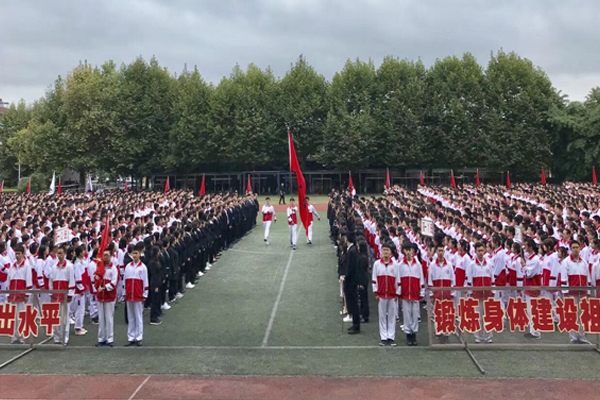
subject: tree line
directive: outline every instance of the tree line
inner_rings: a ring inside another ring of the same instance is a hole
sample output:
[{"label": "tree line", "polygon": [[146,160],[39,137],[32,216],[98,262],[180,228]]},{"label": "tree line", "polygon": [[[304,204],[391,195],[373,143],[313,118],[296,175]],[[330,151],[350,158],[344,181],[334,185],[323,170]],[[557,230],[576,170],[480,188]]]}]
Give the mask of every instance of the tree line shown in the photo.
[{"label": "tree line", "polygon": [[59,77],[42,98],[32,104],[12,103],[0,121],[0,173],[8,185],[16,183],[16,165],[20,162],[23,174],[36,173],[47,177],[68,167],[83,173],[93,172],[113,176],[141,177],[164,173],[174,174],[259,169],[286,169],[288,165],[286,125],[292,129],[300,162],[308,160],[324,168],[349,169],[372,168],[452,168],[477,167],[495,171],[509,170],[525,179],[537,179],[542,166],[557,179],[587,179],[592,165],[600,165],[600,88],[592,89],[585,102],[571,102],[555,88],[543,70],[516,54],[500,51],[492,55],[484,69],[471,54],[440,59],[428,68],[421,62],[387,57],[377,69],[372,61],[350,60],[328,82],[301,55],[282,78],[251,64],[244,70],[238,66],[216,85],[207,83],[196,68],[173,75],[154,58],[148,61],[141,58],[119,67],[111,60],[98,67],[82,62],[63,78]]}]

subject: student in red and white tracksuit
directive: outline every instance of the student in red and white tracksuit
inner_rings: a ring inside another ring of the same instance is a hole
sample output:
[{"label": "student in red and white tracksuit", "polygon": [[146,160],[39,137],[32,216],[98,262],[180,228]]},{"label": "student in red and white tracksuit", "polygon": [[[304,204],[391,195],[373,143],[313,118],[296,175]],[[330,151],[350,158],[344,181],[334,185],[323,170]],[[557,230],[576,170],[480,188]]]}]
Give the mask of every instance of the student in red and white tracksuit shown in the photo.
[{"label": "student in red and white tracksuit", "polygon": [[[532,239],[529,238],[524,241],[525,258],[521,258],[521,266],[523,274],[523,286],[542,286],[542,267],[540,259],[536,252],[535,243]],[[534,298],[539,297],[541,292],[538,290],[526,290],[523,292],[528,303],[528,311],[531,320],[531,299]],[[541,339],[541,333],[535,330],[531,322],[529,325],[529,332],[524,335],[530,339]]]},{"label": "student in red and white tracksuit", "polygon": [[[561,275],[561,286],[566,287],[585,287],[590,286],[592,279],[590,275],[588,263],[580,256],[580,245],[578,241],[572,240],[570,244],[571,255],[563,260],[561,264],[562,268]],[[589,344],[585,335],[582,324],[578,332],[576,331],[569,332],[569,338],[571,343],[576,344]],[[581,298],[587,296],[588,291],[582,290],[573,290],[569,291],[564,291],[568,296],[576,299],[578,305]]]},{"label": "student in red and white tracksuit", "polygon": [[[450,288],[455,287],[456,282],[455,279],[455,270],[452,264],[447,261],[444,257],[444,249],[443,245],[439,245],[436,247],[437,259],[430,266],[428,276],[428,287],[443,288],[441,287]],[[435,301],[440,300],[452,300],[455,294],[450,290],[447,291],[438,291],[434,292],[434,310],[435,308]],[[458,261],[456,262],[462,263],[462,257],[459,256],[454,259]],[[444,334],[440,340],[444,342],[448,334]],[[463,283],[459,286],[462,287]]]},{"label": "student in red and white tracksuit", "polygon": [[293,249],[295,250],[297,245],[297,235],[298,213],[298,209],[295,205],[295,199],[290,197],[290,205],[287,209],[287,214],[288,226],[290,238],[290,242]]},{"label": "student in red and white tracksuit", "polygon": [[[7,246],[5,242],[0,242],[0,290],[6,290],[8,287],[7,279],[8,275],[8,271],[11,267],[11,263],[10,259],[6,250],[6,246]],[[4,304],[6,301],[6,294],[0,294],[0,304]]]},{"label": "student in red and white tracksuit", "polygon": [[86,295],[88,288],[86,284],[88,280],[87,275],[87,262],[84,258],[84,248],[81,246],[75,249],[75,253],[76,259],[73,266],[75,281],[75,294],[71,303],[75,321],[75,335],[84,335],[88,332],[83,327],[85,313]]},{"label": "student in red and white tracksuit", "polygon": [[58,260],[50,272],[50,289],[53,290],[69,291],[65,299],[65,294],[51,294],[51,302],[60,302],[60,309],[59,314],[61,323],[59,327],[54,330],[54,343],[67,345],[69,338],[70,325],[69,310],[69,303],[72,299],[74,294],[75,284],[73,265],[65,259],[66,251],[65,247],[60,247],[57,252]]},{"label": "student in red and white tracksuit", "polygon": [[140,261],[140,254],[143,249],[143,245],[136,245],[132,253],[133,261],[126,266],[124,275],[126,296],[128,323],[128,344],[125,346],[141,346],[143,338],[143,309],[144,303],[148,296],[149,284],[147,267]]},{"label": "student in red and white tracksuit", "polygon": [[272,222],[276,222],[276,215],[274,207],[271,204],[270,199],[268,196],[266,199],[266,204],[262,206],[263,227],[264,229],[264,242],[269,245],[269,240],[271,224]]},{"label": "student in red and white tracksuit", "polygon": [[383,255],[381,260],[375,261],[372,272],[372,281],[373,291],[378,303],[380,342],[380,346],[395,346],[395,337],[397,306],[397,298],[400,293],[400,284],[399,267],[392,257],[392,250],[390,245],[384,244],[382,248]]},{"label": "student in red and white tracksuit", "polygon": [[485,249],[484,244],[480,242],[475,244],[475,259],[470,264],[467,270],[467,286],[474,288],[470,296],[479,300],[479,309],[481,329],[474,334],[476,343],[492,343],[493,339],[493,333],[486,331],[482,320],[484,313],[484,308],[483,301],[494,296],[493,291],[474,290],[478,287],[491,287],[494,277],[494,268],[490,259],[484,255]]},{"label": "student in red and white tracksuit", "polygon": [[[493,235],[492,240],[492,245],[494,249],[492,255],[492,265],[494,273],[493,285],[497,287],[503,287],[507,286],[507,275],[506,266],[507,260],[506,251],[503,247],[501,239],[498,235]],[[509,292],[505,290],[495,291],[495,298],[501,300],[504,309],[506,309]]]},{"label": "student in red and white tracksuit", "polygon": [[[23,246],[19,244],[14,249],[16,261],[8,268],[7,275],[7,282],[8,290],[31,290],[33,286],[31,268],[30,264],[26,262],[24,255],[25,251]],[[12,338],[12,343],[24,343],[22,338],[18,331],[18,327],[20,322],[19,317],[19,313],[25,309],[29,295],[25,293],[8,294],[8,301],[16,306],[16,315],[13,339]]]},{"label": "student in red and white tracksuit", "polygon": [[316,217],[320,222],[320,217],[315,208],[309,201],[309,197],[305,197],[306,202],[306,206],[308,210],[308,221],[307,238],[307,242],[308,244],[312,244],[313,232],[313,217]]},{"label": "student in red and white tracksuit", "polygon": [[101,347],[105,346],[112,347],[114,340],[114,317],[116,294],[116,290],[119,272],[117,266],[113,265],[111,261],[112,256],[109,250],[105,250],[102,256],[102,261],[104,264],[104,275],[100,282],[96,282],[96,273],[92,281],[97,287],[96,297],[98,306],[98,320],[99,324],[98,335],[98,342],[97,347]]},{"label": "student in red and white tracksuit", "polygon": [[404,257],[399,264],[400,290],[400,298],[402,302],[403,325],[407,340],[407,345],[412,346],[417,346],[416,335],[418,331],[420,312],[420,300],[424,297],[425,283],[422,266],[414,255],[414,248],[413,244],[407,241],[402,246]]}]

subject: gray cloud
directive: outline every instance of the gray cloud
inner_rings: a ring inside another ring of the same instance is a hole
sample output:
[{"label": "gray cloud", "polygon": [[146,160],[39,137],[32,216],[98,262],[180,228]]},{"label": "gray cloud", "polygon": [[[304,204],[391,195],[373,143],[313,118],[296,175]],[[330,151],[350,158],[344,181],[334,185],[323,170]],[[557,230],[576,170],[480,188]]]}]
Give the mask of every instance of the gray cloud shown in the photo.
[{"label": "gray cloud", "polygon": [[485,66],[491,52],[503,48],[528,58],[547,72],[556,87],[575,100],[582,100],[592,87],[600,84],[600,45],[599,2],[592,0],[566,2],[555,0],[504,1],[470,0],[455,1],[379,0],[209,0],[205,1],[163,0],[79,0],[20,0],[3,3],[0,15],[0,95],[6,102],[23,98],[30,102],[41,96],[58,75],[65,75],[82,60],[98,65],[109,59],[127,63],[140,55],[147,59],[154,56],[173,73],[181,71],[184,65],[197,65],[206,80],[217,84],[237,64],[244,66],[252,62],[263,68],[270,66],[278,77],[284,75],[299,54],[304,54],[315,68],[329,79],[350,58],[372,59],[377,64],[387,55],[411,59],[421,58],[428,66],[438,58],[470,52]]}]

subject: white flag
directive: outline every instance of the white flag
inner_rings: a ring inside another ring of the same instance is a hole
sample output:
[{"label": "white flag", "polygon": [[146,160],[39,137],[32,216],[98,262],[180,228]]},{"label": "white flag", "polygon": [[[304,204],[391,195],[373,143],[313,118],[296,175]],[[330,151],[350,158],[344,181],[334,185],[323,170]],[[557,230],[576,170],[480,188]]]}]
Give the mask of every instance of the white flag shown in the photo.
[{"label": "white flag", "polygon": [[93,192],[93,189],[91,177],[90,175],[86,184],[86,192]]},{"label": "white flag", "polygon": [[48,195],[53,195],[55,192],[55,172],[53,172],[53,175],[52,180],[50,184],[49,191]]}]

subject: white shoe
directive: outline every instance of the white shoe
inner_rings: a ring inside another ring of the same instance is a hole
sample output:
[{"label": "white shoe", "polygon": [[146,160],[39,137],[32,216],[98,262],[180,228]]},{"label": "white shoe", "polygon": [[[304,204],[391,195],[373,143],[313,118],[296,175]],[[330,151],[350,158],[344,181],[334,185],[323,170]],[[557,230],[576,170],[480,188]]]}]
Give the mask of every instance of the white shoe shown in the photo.
[{"label": "white shoe", "polygon": [[176,293],[175,297],[176,299],[180,299],[185,296],[181,293],[179,291],[178,293]]},{"label": "white shoe", "polygon": [[210,270],[212,266],[210,263],[207,263],[206,267],[205,268],[206,271]]},{"label": "white shoe", "polygon": [[165,302],[161,307],[162,310],[167,310],[171,309],[171,306],[167,303]]},{"label": "white shoe", "polygon": [[73,325],[75,324],[75,320],[72,318],[70,318],[70,324]]},{"label": "white shoe", "polygon": [[266,245],[269,245],[270,244],[269,241],[265,241]]},{"label": "white shoe", "polygon": [[199,277],[201,277],[205,274],[203,272],[199,271],[197,275]]},{"label": "white shoe", "polygon": [[192,289],[196,286],[190,282],[189,281],[186,285],[186,288],[188,289]]},{"label": "white shoe", "polygon": [[351,315],[347,315],[347,316],[343,318],[343,322],[352,322],[353,320],[353,319]]}]

